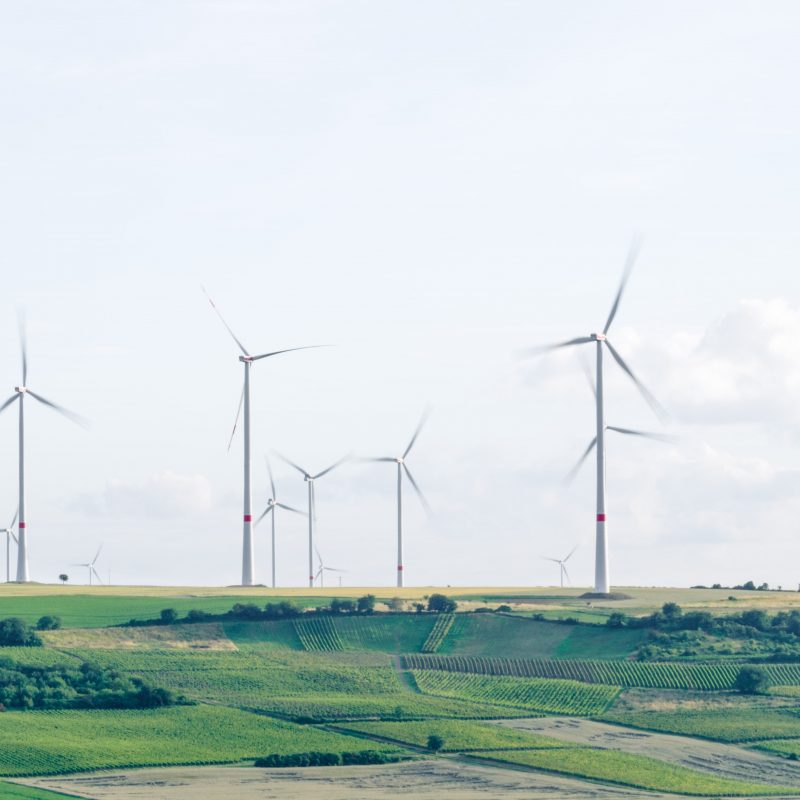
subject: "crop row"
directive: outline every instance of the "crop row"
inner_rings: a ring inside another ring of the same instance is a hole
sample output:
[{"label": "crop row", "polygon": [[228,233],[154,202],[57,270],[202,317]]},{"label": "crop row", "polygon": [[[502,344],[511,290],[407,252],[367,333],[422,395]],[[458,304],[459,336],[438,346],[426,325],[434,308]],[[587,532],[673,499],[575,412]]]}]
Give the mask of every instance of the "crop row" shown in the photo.
[{"label": "crop row", "polygon": [[295,629],[304,649],[311,651],[340,651],[346,649],[330,619],[325,617],[294,621]]},{"label": "crop row", "polygon": [[453,625],[456,614],[440,614],[437,619],[423,645],[421,649],[423,653],[435,653],[443,642]]},{"label": "crop row", "polygon": [[582,715],[596,715],[604,712],[619,694],[619,686],[589,685],[573,681],[552,679],[502,677],[430,670],[414,670],[412,674],[420,690],[426,694],[483,702],[525,709],[533,712]]},{"label": "crop row", "polygon": [[[695,690],[722,690],[731,689],[741,665],[729,663],[706,664],[688,663],[527,659],[507,659],[494,657],[448,656],[421,654],[403,656],[404,667],[411,669],[438,670],[487,675],[568,679],[582,682],[631,687]],[[800,664],[782,664],[765,666],[772,683],[783,685],[800,685]]]}]

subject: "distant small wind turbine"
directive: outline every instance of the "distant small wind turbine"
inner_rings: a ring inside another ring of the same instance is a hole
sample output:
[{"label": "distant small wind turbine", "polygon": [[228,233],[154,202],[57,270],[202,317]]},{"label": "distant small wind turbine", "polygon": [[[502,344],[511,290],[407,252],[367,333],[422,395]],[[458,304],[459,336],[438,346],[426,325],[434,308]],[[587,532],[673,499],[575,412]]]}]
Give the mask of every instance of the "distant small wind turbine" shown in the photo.
[{"label": "distant small wind turbine", "polygon": [[7,541],[6,542],[6,582],[10,583],[10,543],[12,539],[17,543],[17,538],[14,533],[14,528],[17,518],[17,514],[16,512],[10,524],[7,528],[0,530],[0,533],[5,533]]},{"label": "distant small wind turbine", "polygon": [[243,540],[242,585],[249,586],[254,585],[254,553],[252,533],[251,470],[250,393],[250,369],[253,362],[288,352],[324,346],[320,345],[290,348],[256,355],[251,355],[222,316],[210,296],[206,293],[207,299],[242,353],[238,359],[244,366],[244,382],[238,410],[229,442],[229,448],[237,427],[240,414],[244,408],[243,432],[244,444],[243,517]]},{"label": "distant small wind turbine", "polygon": [[[325,572],[345,573],[347,570],[328,567],[324,565],[322,558],[318,550],[315,548],[318,560],[318,570],[314,577],[319,580],[319,586],[324,589],[324,576]],[[340,586],[341,584],[341,576],[340,578]]]},{"label": "distant small wind turbine", "polygon": [[267,506],[255,523],[256,527],[268,514],[271,514],[271,544],[272,588],[276,588],[276,550],[275,521],[276,515],[275,508],[280,508],[297,514],[306,515],[305,512],[282,503],[277,500],[276,487],[269,459],[267,459],[267,467],[270,481],[271,493]]},{"label": "distant small wind turbine", "polygon": [[576,545],[568,555],[562,559],[558,559],[543,557],[544,559],[558,564],[560,572],[560,585],[563,589],[565,577],[568,583],[569,581],[569,576],[565,565],[577,549],[579,545]]},{"label": "distant small wind turbine", "polygon": [[397,464],[397,587],[404,587],[404,570],[402,524],[402,480],[404,472],[426,511],[430,514],[430,507],[422,492],[407,466],[406,459],[414,446],[430,412],[425,411],[407,447],[401,456],[395,456],[361,459],[370,462],[388,462]]},{"label": "distant small wind turbine", "polygon": [[308,564],[309,570],[309,587],[313,588],[316,576],[314,572],[313,562],[314,548],[314,531],[316,523],[315,481],[327,474],[346,461],[350,459],[349,455],[342,458],[321,472],[312,475],[306,470],[279,453],[275,454],[303,475],[304,479],[308,485],[308,505],[309,539]]},{"label": "distant small wind turbine", "polygon": [[664,410],[649,390],[645,387],[607,337],[608,332],[617,312],[640,247],[640,240],[636,238],[628,255],[620,284],[602,333],[593,333],[548,346],[532,348],[526,351],[526,355],[540,355],[547,351],[584,344],[594,344],[596,348],[596,379],[592,381],[596,404],[596,435],[576,466],[573,474],[593,449],[597,447],[596,482],[596,544],[595,567],[595,591],[600,594],[608,594],[610,589],[608,546],[607,548],[605,469],[606,459],[605,430],[614,430],[621,433],[658,439],[666,437],[606,425],[604,410],[603,353],[604,345],[620,367],[633,382],[645,400],[661,419],[665,416]]},{"label": "distant small wind turbine", "polygon": [[32,397],[40,403],[51,408],[79,425],[86,427],[86,421],[81,417],[34,392],[27,387],[28,364],[26,335],[24,321],[21,317],[19,325],[22,365],[22,384],[15,387],[15,393],[0,406],[0,413],[15,402],[19,401],[19,487],[17,553],[17,582],[30,582],[27,545],[27,529],[25,476],[24,400],[26,396]]},{"label": "distant small wind turbine", "polygon": [[88,571],[89,585],[92,586],[92,576],[94,576],[101,585],[103,583],[98,573],[95,568],[95,565],[104,546],[101,544],[94,558],[89,563],[80,563],[72,564],[72,566],[77,566],[86,567]]}]

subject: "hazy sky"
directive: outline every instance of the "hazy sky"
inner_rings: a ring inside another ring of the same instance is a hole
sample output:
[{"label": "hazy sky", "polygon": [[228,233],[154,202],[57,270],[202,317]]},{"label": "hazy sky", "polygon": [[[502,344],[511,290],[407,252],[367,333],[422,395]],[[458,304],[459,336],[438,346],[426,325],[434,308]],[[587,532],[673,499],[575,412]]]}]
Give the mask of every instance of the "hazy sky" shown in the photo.
[{"label": "hazy sky", "polygon": [[[558,567],[542,560],[580,546],[569,566],[576,585],[593,579],[594,494],[591,465],[566,489],[560,481],[593,435],[593,400],[574,352],[523,363],[515,358],[517,348],[586,334],[604,324],[633,232],[645,237],[641,257],[613,330],[615,343],[671,413],[678,446],[609,437],[608,504],[612,583],[640,585],[756,581],[795,586],[800,579],[800,469],[800,194],[800,112],[798,104],[800,9],[792,2],[355,2],[27,2],[8,0],[0,8],[0,259],[0,369],[9,395],[20,376],[15,310],[28,311],[31,388],[91,419],[88,433],[41,406],[28,405],[29,527],[32,578],[51,581],[64,569],[77,581],[86,577],[69,563],[89,559],[102,541],[101,574],[123,583],[230,584],[239,581],[241,559],[241,438],[225,451],[242,385],[237,350],[202,296],[203,283],[253,353],[319,342],[337,346],[258,362],[253,371],[255,512],[267,502],[264,454],[276,448],[316,472],[346,453],[389,456],[402,451],[427,403],[435,410],[409,462],[436,513],[428,520],[410,492],[406,498],[408,584],[539,584],[557,581]],[[391,466],[353,464],[318,482],[319,549],[348,585],[390,585],[394,580],[394,476]],[[610,425],[662,429],[630,382],[610,364],[606,411]],[[304,519],[279,519],[279,582],[299,586],[306,575]],[[16,507],[16,411],[0,415],[0,524]],[[283,501],[304,503],[303,479],[276,464]],[[266,525],[256,537],[257,579],[269,576]]]}]

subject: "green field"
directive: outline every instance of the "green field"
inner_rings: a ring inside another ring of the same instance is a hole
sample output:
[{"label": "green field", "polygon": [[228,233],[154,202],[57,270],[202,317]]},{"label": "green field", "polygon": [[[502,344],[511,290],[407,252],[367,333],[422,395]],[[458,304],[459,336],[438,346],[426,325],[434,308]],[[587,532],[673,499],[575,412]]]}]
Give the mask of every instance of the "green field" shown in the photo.
[{"label": "green field", "polygon": [[418,670],[412,673],[417,685],[424,693],[463,700],[471,700],[509,706],[530,711],[534,715],[538,713],[590,716],[602,714],[620,693],[618,687],[579,683],[572,681],[549,679],[511,678]]},{"label": "green field", "polygon": [[32,787],[24,786],[4,781],[0,781],[0,800],[59,800],[72,795],[65,795],[61,793],[49,791]]},{"label": "green field", "polygon": [[[117,767],[178,764],[212,764],[251,759],[269,754],[286,754],[312,751],[329,752],[357,751],[364,749],[363,741],[346,735],[288,723],[228,708],[201,705],[145,711],[110,711],[6,712],[0,726],[0,775],[8,777],[69,772]],[[373,749],[382,749],[377,742]]]},{"label": "green field", "polygon": [[670,711],[649,711],[638,713],[608,713],[603,717],[608,721],[628,726],[663,732],[695,736],[729,742],[744,742],[800,736],[800,710],[786,708],[756,707],[750,709],[734,708]]},{"label": "green field", "polygon": [[650,790],[694,795],[739,796],[778,795],[792,794],[791,789],[727,779],[643,756],[603,749],[581,747],[559,750],[500,751],[481,754],[485,758],[542,769],[567,775],[585,777]]},{"label": "green field", "polygon": [[439,735],[444,741],[443,752],[467,752],[512,749],[537,749],[541,748],[558,749],[573,746],[553,738],[492,724],[470,721],[449,719],[408,722],[375,722],[348,724],[341,729],[359,732],[398,743],[426,748],[429,735]]},{"label": "green field", "polygon": [[[605,720],[629,727],[632,737],[638,728],[754,747],[784,766],[800,756],[800,661],[762,664],[772,686],[768,694],[748,698],[731,691],[741,665],[733,659],[642,661],[633,654],[652,634],[645,628],[611,628],[597,623],[617,607],[629,614],[649,612],[666,599],[725,614],[747,607],[776,610],[800,607],[800,596],[790,593],[689,590],[629,590],[630,600],[586,603],[578,590],[445,590],[468,604],[455,614],[379,613],[364,616],[315,614],[274,621],[225,620],[193,625],[110,627],[133,618],[155,618],[165,608],[223,613],[235,603],[263,603],[286,599],[306,608],[327,604],[332,596],[357,597],[366,590],[327,591],[319,597],[305,590],[72,587],[0,586],[0,617],[16,615],[33,622],[46,613],[61,615],[65,630],[44,633],[44,647],[1,647],[0,657],[31,668],[85,662],[136,677],[185,697],[191,704],[147,710],[32,711],[12,709],[0,714],[0,777],[53,774],[135,766],[228,763],[243,764],[265,755],[381,749],[425,752],[429,735],[442,737],[444,759],[485,759],[517,769],[553,772],[591,781],[652,790],[711,796],[756,796],[780,793],[779,788],[738,782],[715,774],[711,763],[689,768],[615,749],[598,749],[488,722],[508,718],[553,715]],[[382,599],[422,600],[435,589],[372,592]],[[0,782],[0,798],[57,796]],[[516,613],[467,613],[474,608],[510,604]],[[559,622],[567,615],[593,624]]]}]

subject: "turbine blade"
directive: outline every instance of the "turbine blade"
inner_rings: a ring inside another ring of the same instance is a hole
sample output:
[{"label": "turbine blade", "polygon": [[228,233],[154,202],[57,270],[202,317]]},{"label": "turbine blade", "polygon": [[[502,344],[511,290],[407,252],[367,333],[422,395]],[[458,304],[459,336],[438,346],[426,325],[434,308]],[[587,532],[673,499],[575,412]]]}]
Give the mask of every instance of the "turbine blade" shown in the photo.
[{"label": "turbine blade", "polygon": [[18,321],[20,341],[22,368],[22,385],[25,386],[27,381],[28,366],[27,351],[27,345],[26,324],[24,312],[20,311],[18,315]]},{"label": "turbine blade", "polygon": [[82,427],[88,428],[88,421],[79,415],[27,389],[27,393],[41,403],[51,408]]},{"label": "turbine blade", "polygon": [[362,463],[394,462],[398,460],[393,457],[359,457],[352,460]]},{"label": "turbine blade", "polygon": [[351,459],[351,454],[348,454],[321,472],[311,477],[315,480],[325,475],[343,463]]},{"label": "turbine blade", "polygon": [[15,544],[18,544],[18,540],[16,535],[15,535],[13,531],[11,531],[10,534]]},{"label": "turbine blade", "polygon": [[665,410],[652,394],[636,376],[612,344],[606,338],[605,343],[613,357],[626,374],[630,377],[642,395],[645,400],[657,416],[663,421],[668,415]]},{"label": "turbine blade", "polygon": [[561,563],[559,559],[557,559],[546,557],[539,557],[543,560],[547,560],[556,563]]},{"label": "turbine blade", "polygon": [[563,572],[568,584],[570,580],[568,572],[563,562],[561,567],[563,571]]},{"label": "turbine blade", "polygon": [[271,490],[272,495],[272,499],[275,500],[276,496],[276,489],[273,472],[271,466],[270,460],[268,455],[265,455],[266,464],[268,472]]},{"label": "turbine blade", "polygon": [[230,451],[237,427],[243,405],[244,393],[244,386],[243,384],[242,392],[240,396],[240,400],[231,434],[229,440],[227,448],[228,452]]},{"label": "turbine blade", "polygon": [[269,505],[254,523],[256,526],[274,509],[274,505]]},{"label": "turbine blade", "polygon": [[567,484],[571,483],[575,476],[586,459],[597,444],[597,437],[594,437],[586,449],[577,462],[564,478],[564,483]]},{"label": "turbine blade", "polygon": [[518,357],[529,357],[541,355],[549,351],[559,349],[565,347],[589,343],[595,341],[591,336],[583,336],[562,342],[553,344],[533,347],[518,351]]},{"label": "turbine blade", "polygon": [[10,525],[9,524],[9,529],[13,529],[13,528],[16,523],[18,516],[18,509],[17,509]]},{"label": "turbine blade", "polygon": [[577,549],[578,549],[579,545],[576,545],[570,552],[562,561],[562,563],[566,563],[571,557]]},{"label": "turbine blade", "polygon": [[581,357],[579,360],[581,364],[582,369],[585,375],[590,386],[592,392],[595,398],[597,397],[597,388],[595,383],[595,379],[590,367],[585,358]]},{"label": "turbine blade", "polygon": [[424,412],[412,437],[402,457],[404,458],[409,454],[417,439],[431,412],[430,408],[427,408]]},{"label": "turbine blade", "polygon": [[266,353],[254,356],[251,357],[252,361],[263,359],[285,353],[308,349],[314,349],[326,347],[330,347],[333,345],[315,345],[311,346],[304,346],[285,349]]},{"label": "turbine blade", "polygon": [[0,407],[0,414],[4,410],[20,397],[19,393],[15,393],[3,403]]},{"label": "turbine blade", "polygon": [[425,510],[429,514],[433,514],[429,504],[410,471],[405,463],[402,465],[406,475],[420,500]]},{"label": "turbine blade", "polygon": [[606,428],[613,431],[628,435],[638,436],[666,443],[675,443],[678,437],[662,434],[642,431],[614,426],[608,425]]},{"label": "turbine blade", "polygon": [[603,331],[604,335],[607,333],[617,313],[622,296],[641,247],[641,237],[635,236],[631,244],[626,260],[620,285],[611,309],[610,313]]},{"label": "turbine blade", "polygon": [[290,460],[286,457],[277,451],[273,451],[279,458],[302,474],[305,478],[311,478],[308,472],[298,465]]},{"label": "turbine blade", "polygon": [[250,357],[249,353],[230,327],[213,301],[205,289],[205,287],[201,287],[210,304],[241,351],[245,356]]},{"label": "turbine blade", "polygon": [[92,566],[95,564],[103,548],[103,544],[101,544],[93,560],[90,562]]},{"label": "turbine blade", "polygon": [[285,510],[305,516],[307,516],[307,513],[303,511],[282,503],[278,502],[275,505]]},{"label": "turbine blade", "polygon": [[104,583],[103,582],[93,565],[90,568],[92,573],[93,573],[98,582],[102,585]]},{"label": "turbine blade", "polygon": [[348,571],[345,569],[341,569],[328,567],[324,567],[322,568],[326,571],[340,572],[343,573]]}]

